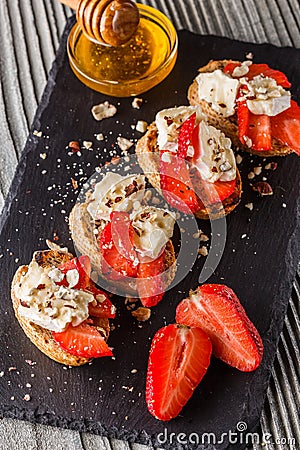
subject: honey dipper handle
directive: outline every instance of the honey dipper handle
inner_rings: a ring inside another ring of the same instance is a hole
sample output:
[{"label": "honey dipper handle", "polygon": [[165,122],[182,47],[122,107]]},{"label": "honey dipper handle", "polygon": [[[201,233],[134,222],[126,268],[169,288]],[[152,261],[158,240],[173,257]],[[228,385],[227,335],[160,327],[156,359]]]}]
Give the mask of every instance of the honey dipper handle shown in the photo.
[{"label": "honey dipper handle", "polygon": [[77,7],[80,1],[81,0],[59,0],[60,3],[64,4],[74,10],[77,10]]}]

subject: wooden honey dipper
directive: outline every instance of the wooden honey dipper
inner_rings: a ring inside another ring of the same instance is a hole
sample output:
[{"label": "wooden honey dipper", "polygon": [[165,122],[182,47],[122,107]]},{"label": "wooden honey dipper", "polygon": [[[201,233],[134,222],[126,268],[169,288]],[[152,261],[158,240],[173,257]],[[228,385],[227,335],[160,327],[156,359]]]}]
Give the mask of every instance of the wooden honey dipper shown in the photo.
[{"label": "wooden honey dipper", "polygon": [[136,31],[139,23],[139,10],[134,1],[130,0],[58,0],[62,3],[68,6],[72,9],[76,10],[76,15],[79,25],[86,36],[103,44],[114,46],[119,46],[129,41]]}]

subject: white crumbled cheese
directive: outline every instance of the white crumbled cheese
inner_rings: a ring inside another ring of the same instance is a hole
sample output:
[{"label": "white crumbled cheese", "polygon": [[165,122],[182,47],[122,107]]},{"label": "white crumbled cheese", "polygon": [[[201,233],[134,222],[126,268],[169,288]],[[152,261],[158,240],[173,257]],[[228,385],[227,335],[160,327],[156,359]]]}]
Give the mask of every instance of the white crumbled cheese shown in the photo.
[{"label": "white crumbled cheese", "polygon": [[89,203],[87,209],[93,219],[100,219],[108,221],[110,219],[110,215],[113,210],[124,211],[129,212],[133,207],[133,203],[136,201],[142,201],[145,190],[145,177],[142,175],[134,175],[122,176],[113,172],[108,172],[101,181],[96,184]]},{"label": "white crumbled cheese", "polygon": [[237,93],[239,85],[239,80],[234,79],[218,69],[213,72],[209,73],[208,72],[199,74],[196,79],[198,84],[198,95],[200,100],[203,100],[211,104],[212,109],[225,117],[229,117],[235,113],[235,105]]},{"label": "white crumbled cheese", "polygon": [[219,180],[222,181],[230,181],[236,179],[236,162],[234,154],[231,148],[231,140],[225,136],[222,132],[214,127],[209,125],[202,121],[200,125],[200,132],[199,134],[201,153],[195,163],[195,164],[203,179],[213,183]]},{"label": "white crumbled cheese", "polygon": [[165,245],[172,236],[176,219],[174,215],[169,211],[151,206],[147,206],[142,208],[140,211],[132,213],[131,218],[133,227],[135,231],[134,240],[135,247],[138,252],[144,256],[147,256],[156,259]]},{"label": "white crumbled cheese", "polygon": [[106,118],[108,118],[112,117],[116,114],[117,110],[115,106],[111,104],[107,101],[104,101],[106,102],[96,105],[94,105],[91,110],[93,116],[95,120],[100,121]]},{"label": "white crumbled cheese", "polygon": [[232,73],[232,77],[238,77],[238,78],[246,75],[249,71],[249,67],[252,63],[252,61],[243,61],[240,66],[235,67],[235,68]]},{"label": "white crumbled cheese", "polygon": [[147,131],[148,123],[145,121],[139,120],[137,123],[135,128],[136,130],[137,131],[141,133],[145,133]]},{"label": "white crumbled cheese", "polygon": [[157,142],[160,150],[169,150],[175,152],[177,151],[178,146],[177,142],[180,128],[183,123],[196,111],[196,125],[202,120],[206,118],[200,107],[196,106],[181,106],[178,107],[166,109],[159,111],[156,115],[155,123],[158,131],[158,137]]},{"label": "white crumbled cheese", "polygon": [[291,96],[290,92],[285,90],[282,86],[278,85],[274,79],[260,75],[259,75],[246,83],[249,90],[249,94],[247,94],[247,106],[252,113],[256,115],[262,115],[275,116],[279,114],[290,107],[291,103]]},{"label": "white crumbled cheese", "polygon": [[46,329],[57,332],[64,331],[70,322],[75,326],[87,319],[89,315],[88,304],[94,300],[93,294],[86,292],[56,285],[47,272],[47,270],[38,265],[34,260],[29,264],[27,273],[21,277],[19,284],[15,288],[15,294],[21,301],[18,311],[19,314]]},{"label": "white crumbled cheese", "polygon": [[53,268],[48,272],[48,276],[55,282],[57,283],[61,282],[64,278],[65,275],[64,274],[61,270],[57,268]]},{"label": "white crumbled cheese", "polygon": [[72,270],[68,270],[66,274],[66,280],[68,284],[69,288],[73,288],[74,287],[78,284],[79,280],[79,273],[77,269],[70,269]]},{"label": "white crumbled cheese", "polygon": [[117,143],[120,148],[122,151],[126,151],[133,146],[133,142],[124,137],[118,136],[117,139]]}]

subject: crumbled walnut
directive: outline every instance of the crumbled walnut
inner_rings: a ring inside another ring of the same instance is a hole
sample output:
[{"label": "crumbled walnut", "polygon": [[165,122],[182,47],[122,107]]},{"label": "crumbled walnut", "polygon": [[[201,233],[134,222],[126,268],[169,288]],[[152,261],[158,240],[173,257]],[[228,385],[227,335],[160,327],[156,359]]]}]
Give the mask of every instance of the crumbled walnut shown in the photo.
[{"label": "crumbled walnut", "polygon": [[72,151],[74,153],[79,152],[81,149],[79,142],[75,141],[70,141],[68,145],[68,146]]},{"label": "crumbled walnut", "polygon": [[253,173],[252,171],[248,173],[248,179],[253,179],[255,176],[254,171]]},{"label": "crumbled walnut", "polygon": [[143,322],[149,320],[150,316],[151,316],[151,312],[150,308],[143,307],[139,307],[134,311],[131,312],[132,316],[136,318],[138,321]]},{"label": "crumbled walnut", "polygon": [[256,167],[253,169],[253,171],[256,176],[260,175],[262,171],[262,167],[260,166]]},{"label": "crumbled walnut", "polygon": [[242,156],[238,154],[236,157],[236,162],[238,165],[241,164],[241,163],[243,159],[243,157]]},{"label": "crumbled walnut", "polygon": [[269,163],[265,166],[266,171],[267,170],[270,170],[275,171],[277,169],[278,163],[276,162],[271,162]]},{"label": "crumbled walnut", "polygon": [[208,252],[207,247],[203,246],[198,249],[198,254],[201,256],[207,256],[208,254]]},{"label": "crumbled walnut", "polygon": [[245,207],[251,211],[253,210],[253,203],[249,203],[245,204]]},{"label": "crumbled walnut", "polygon": [[132,102],[132,107],[136,109],[140,109],[141,106],[143,102],[143,99],[141,98],[134,98]]},{"label": "crumbled walnut", "polygon": [[252,187],[253,190],[257,192],[260,196],[264,196],[273,195],[273,191],[272,188],[269,183],[265,182],[256,182]]}]

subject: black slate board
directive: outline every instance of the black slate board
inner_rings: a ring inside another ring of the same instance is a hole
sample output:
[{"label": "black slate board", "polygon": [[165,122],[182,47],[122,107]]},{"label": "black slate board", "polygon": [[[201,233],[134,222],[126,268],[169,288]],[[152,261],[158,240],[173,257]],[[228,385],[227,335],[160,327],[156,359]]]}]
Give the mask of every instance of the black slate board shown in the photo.
[{"label": "black slate board", "polygon": [[[172,74],[158,86],[142,96],[145,101],[139,112],[131,108],[131,99],[111,99],[87,88],[76,79],[69,67],[65,48],[67,36],[73,20],[67,26],[40,105],[7,199],[1,219],[1,271],[0,290],[1,294],[0,339],[2,352],[0,369],[4,374],[0,379],[0,413],[5,416],[97,433],[147,444],[151,441],[162,447],[180,447],[174,435],[172,442],[157,442],[157,433],[173,433],[183,440],[179,433],[196,433],[200,440],[203,433],[216,433],[218,442],[214,445],[204,437],[205,445],[198,448],[230,448],[228,435],[221,439],[221,434],[236,429],[238,422],[244,421],[248,431],[255,429],[258,424],[279,336],[281,331],[299,256],[299,226],[297,220],[299,185],[299,160],[294,154],[278,161],[278,169],[267,176],[274,189],[274,197],[259,199],[250,189],[247,173],[262,160],[245,155],[241,168],[244,185],[244,195],[241,205],[227,218],[228,236],[224,255],[210,282],[224,282],[236,291],[249,315],[261,333],[265,347],[263,362],[257,371],[251,374],[241,373],[216,360],[212,361],[208,373],[179,417],[167,424],[155,420],[147,411],[144,396],[145,374],[150,341],[156,330],[165,324],[174,321],[175,306],[191,288],[197,287],[201,261],[181,284],[167,293],[163,301],[154,310],[150,321],[139,327],[122,305],[115,323],[118,331],[111,334],[110,343],[115,349],[116,360],[101,359],[81,368],[66,368],[50,360],[36,349],[25,336],[14,317],[10,299],[10,282],[18,265],[28,263],[34,250],[45,247],[45,238],[53,238],[56,231],[60,238],[59,243],[72,247],[65,218],[76,200],[76,194],[70,184],[71,177],[79,180],[78,169],[82,167],[84,176],[89,177],[99,163],[105,162],[108,153],[97,152],[97,148],[111,148],[119,134],[129,138],[138,138],[129,126],[139,119],[152,121],[157,110],[176,104],[186,104],[186,90],[199,68],[211,59],[235,58],[243,60],[247,52],[254,52],[254,62],[264,62],[285,72],[292,83],[294,98],[300,102],[300,50],[244,43],[218,37],[194,35],[186,31],[179,31],[179,57]],[[117,117],[96,123],[90,113],[91,106],[108,99],[119,107]],[[65,148],[70,140],[93,140],[94,152],[84,151],[81,157],[75,154],[70,156]],[[102,131],[109,138],[105,143],[97,142],[94,135]],[[245,447],[245,434],[232,446],[237,449]],[[243,206],[253,201],[255,209],[251,212]],[[32,130],[42,130],[43,137],[35,136]],[[32,399],[27,403],[22,399],[27,392]],[[48,153],[45,161],[39,157],[42,152]],[[133,387],[133,391],[126,390],[122,386]],[[130,374],[132,369],[138,369],[137,374]],[[48,190],[55,183],[57,188]]]}]

